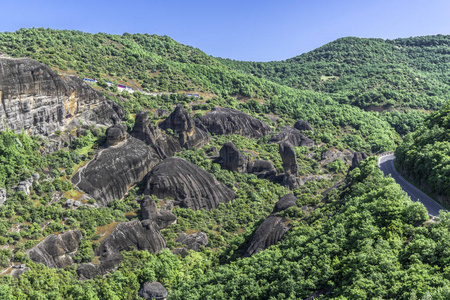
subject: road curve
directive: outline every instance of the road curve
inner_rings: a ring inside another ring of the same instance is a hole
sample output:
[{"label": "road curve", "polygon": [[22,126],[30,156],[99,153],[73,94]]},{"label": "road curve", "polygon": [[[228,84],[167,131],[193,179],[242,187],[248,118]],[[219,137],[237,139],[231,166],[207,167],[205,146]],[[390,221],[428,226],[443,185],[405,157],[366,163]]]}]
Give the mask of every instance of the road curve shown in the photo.
[{"label": "road curve", "polygon": [[392,177],[410,197],[414,201],[419,201],[424,204],[428,211],[429,215],[434,216],[438,216],[440,210],[445,210],[442,206],[430,197],[417,188],[402,177],[396,170],[393,162],[395,158],[394,153],[389,155],[379,157],[378,162],[379,167],[383,172],[385,177],[390,173]]}]

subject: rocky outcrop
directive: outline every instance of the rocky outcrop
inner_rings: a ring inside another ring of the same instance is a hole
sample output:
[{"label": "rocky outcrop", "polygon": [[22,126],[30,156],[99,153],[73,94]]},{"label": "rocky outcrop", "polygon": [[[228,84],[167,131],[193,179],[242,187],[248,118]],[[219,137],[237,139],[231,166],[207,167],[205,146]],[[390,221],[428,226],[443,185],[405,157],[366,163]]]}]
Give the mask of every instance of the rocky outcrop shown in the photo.
[{"label": "rocky outcrop", "polygon": [[155,127],[152,125],[146,112],[140,112],[136,115],[134,127],[130,134],[132,136],[141,140],[152,146],[155,151],[160,157],[162,159],[172,156],[177,152],[180,152],[182,148],[181,147],[177,139],[169,135],[164,133],[159,127]]},{"label": "rocky outcrop", "polygon": [[314,131],[313,127],[307,122],[303,120],[299,120],[294,124],[294,128],[295,128],[300,131],[306,131],[304,130]]},{"label": "rocky outcrop", "polygon": [[151,196],[145,196],[141,203],[141,211],[142,219],[145,220],[149,219],[154,221],[158,225],[159,229],[163,229],[170,225],[175,223],[177,219],[175,215],[169,210],[162,209],[158,210],[156,203]]},{"label": "rocky outcrop", "polygon": [[175,255],[179,255],[183,258],[187,256],[189,253],[187,249],[183,247],[181,248],[177,248],[171,251]]},{"label": "rocky outcrop", "polygon": [[231,142],[226,142],[220,150],[219,155],[220,153],[221,163],[222,167],[228,170],[238,172],[247,172],[247,165],[249,160],[248,156],[241,153],[235,145]]},{"label": "rocky outcrop", "polygon": [[209,138],[208,134],[204,131],[196,127],[194,121],[187,111],[184,109],[183,105],[178,104],[171,114],[164,121],[159,124],[159,127],[164,130],[170,129],[178,135],[178,140],[181,147],[187,149],[198,148],[203,146],[209,142]]},{"label": "rocky outcrop", "polygon": [[52,234],[48,236],[41,242],[31,249],[26,252],[31,260],[36,263],[41,263],[51,268],[64,268],[73,264],[72,256],[76,253],[80,244],[82,237],[81,231],[69,231],[59,235]]},{"label": "rocky outcrop", "polygon": [[139,296],[145,299],[164,300],[167,298],[168,294],[167,289],[159,282],[145,282],[145,283],[141,285],[141,287],[139,291]]},{"label": "rocky outcrop", "polygon": [[146,186],[144,192],[147,195],[154,195],[161,199],[169,197],[175,200],[175,205],[196,210],[201,209],[208,209],[216,208],[219,203],[227,203],[236,197],[236,194],[229,188],[218,182],[211,174],[191,163],[179,157],[170,157],[154,167],[146,178]]},{"label": "rocky outcrop", "polygon": [[266,249],[281,240],[283,236],[290,228],[286,221],[286,219],[280,215],[283,211],[290,207],[296,206],[296,200],[295,196],[291,194],[287,194],[281,198],[276,204],[273,211],[261,224],[255,232],[247,247],[244,257],[250,256],[261,251]]},{"label": "rocky outcrop", "polygon": [[360,162],[369,157],[368,154],[367,154],[363,152],[355,152],[354,151],[351,165],[351,169],[353,169],[359,166]]},{"label": "rocky outcrop", "polygon": [[116,146],[101,149],[96,155],[93,160],[89,161],[87,165],[81,167],[71,180],[74,185],[91,195],[100,204],[105,206],[115,199],[121,199],[127,192],[130,186],[137,182],[141,181],[154,165],[161,161],[154,151],[143,142],[132,137],[128,137],[127,140]]},{"label": "rocky outcrop", "polygon": [[111,147],[112,146],[116,146],[121,143],[125,141],[127,138],[127,129],[126,125],[120,124],[107,128],[106,132],[107,146]]},{"label": "rocky outcrop", "polygon": [[324,151],[321,155],[321,165],[324,165],[332,162],[338,159],[342,160],[345,164],[352,165],[352,163],[354,155],[351,151],[346,150],[340,151],[336,149],[332,148],[331,149]]},{"label": "rocky outcrop", "polygon": [[208,243],[208,239],[206,234],[202,232],[198,232],[188,235],[186,233],[182,233],[174,242],[181,243],[191,250],[198,251],[202,245],[204,248]]},{"label": "rocky outcrop", "polygon": [[304,135],[298,130],[294,128],[290,127],[282,127],[281,131],[278,133],[273,135],[269,141],[269,143],[280,143],[286,141],[290,142],[294,147],[303,146],[310,147],[314,146],[314,141]]},{"label": "rocky outcrop", "polygon": [[89,263],[80,265],[77,271],[81,279],[89,279],[99,275],[103,275],[116,269],[122,260],[121,251],[133,249],[142,250],[146,250],[152,253],[160,252],[165,246],[165,240],[160,234],[158,226],[152,220],[145,220],[141,222],[137,220],[118,224],[116,228],[102,241],[100,245],[95,251],[95,255],[98,256],[98,264]]},{"label": "rocky outcrop", "polygon": [[246,155],[240,152],[235,145],[231,142],[226,142],[220,151],[220,157],[216,160],[220,163],[223,168],[233,171],[243,173],[255,174],[258,178],[273,179],[276,175],[276,169],[270,161],[260,160],[252,160]]},{"label": "rocky outcrop", "polygon": [[227,108],[213,108],[211,111],[195,120],[196,125],[200,128],[217,135],[226,135],[237,134],[251,138],[260,138],[272,132],[270,126],[258,119],[252,117],[240,111]]},{"label": "rocky outcrop", "polygon": [[50,68],[43,64],[28,58],[13,58],[0,54],[0,121],[0,131],[8,129],[18,133],[24,130],[30,134],[48,135],[58,130],[65,130],[73,124],[75,126],[80,120],[87,125],[93,125],[100,123],[108,126],[118,122],[123,115],[123,111],[118,106],[107,100],[99,93],[91,88],[79,78],[67,76],[63,78],[54,72]]},{"label": "rocky outcrop", "polygon": [[293,146],[290,142],[286,141],[279,143],[279,152],[282,159],[283,164],[283,168],[285,172],[285,174],[296,175],[298,171],[298,166],[296,160],[295,150]]}]

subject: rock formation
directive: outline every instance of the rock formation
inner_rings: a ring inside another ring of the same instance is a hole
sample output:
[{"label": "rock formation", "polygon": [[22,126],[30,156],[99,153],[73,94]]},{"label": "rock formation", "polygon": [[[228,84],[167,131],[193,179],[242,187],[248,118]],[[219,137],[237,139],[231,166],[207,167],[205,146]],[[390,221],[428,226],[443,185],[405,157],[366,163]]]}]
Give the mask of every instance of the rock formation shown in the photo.
[{"label": "rock formation", "polygon": [[126,126],[122,124],[118,124],[108,128],[106,131],[107,146],[111,147],[112,146],[116,146],[121,143],[124,142],[127,138],[127,130]]},{"label": "rock formation", "polygon": [[354,154],[351,152],[347,150],[340,151],[336,149],[332,148],[331,149],[324,151],[321,155],[321,165],[324,165],[332,162],[338,159],[342,160],[345,164],[352,165],[353,158]]},{"label": "rock formation", "polygon": [[174,198],[176,205],[189,208],[196,210],[201,209],[208,209],[216,208],[219,203],[227,203],[236,197],[236,194],[229,188],[218,182],[211,174],[191,163],[179,157],[169,157],[154,167],[148,175],[146,179],[146,186],[144,192],[147,195],[154,195],[161,199],[168,197]]},{"label": "rock formation", "polygon": [[31,249],[26,252],[34,263],[41,263],[51,268],[64,268],[73,264],[72,256],[76,253],[80,244],[82,237],[81,231],[69,231],[59,235],[52,234],[48,236],[41,242]]},{"label": "rock formation", "polygon": [[280,132],[273,135],[269,141],[269,143],[282,143],[280,142],[286,141],[290,142],[294,147],[303,146],[310,147],[314,146],[314,141],[304,135],[298,130],[292,127],[282,127]]},{"label": "rock formation", "polygon": [[226,135],[237,134],[251,138],[260,138],[272,132],[270,126],[258,119],[252,117],[242,112],[227,108],[213,108],[211,111],[195,120],[196,126],[216,135]]},{"label": "rock formation", "polygon": [[0,208],[3,205],[7,198],[6,197],[6,191],[4,189],[0,188]]},{"label": "rock formation", "polygon": [[281,198],[276,204],[273,211],[261,224],[255,232],[247,247],[244,257],[250,256],[263,250],[264,250],[280,241],[283,236],[289,229],[289,227],[286,223],[286,219],[279,214],[288,208],[296,205],[296,200],[295,196],[291,194],[287,194]]},{"label": "rock formation", "polygon": [[64,130],[73,122],[80,120],[87,125],[93,125],[99,123],[106,125],[111,125],[117,122],[123,116],[123,112],[118,106],[107,100],[99,93],[95,91],[80,79],[76,77],[68,77],[63,78],[54,72],[50,68],[43,64],[28,58],[12,58],[5,55],[0,55],[0,98],[2,105],[0,109],[0,132],[7,128],[17,133],[23,130],[30,134],[37,134],[48,135],[57,130]]},{"label": "rock formation", "polygon": [[283,168],[285,172],[285,174],[296,175],[298,171],[298,166],[296,160],[295,150],[293,146],[290,142],[286,141],[279,143],[279,152],[282,159],[283,164]]},{"label": "rock formation", "polygon": [[313,127],[307,122],[302,120],[298,120],[294,125],[294,129],[295,128],[300,131],[306,131],[304,130],[314,131]]},{"label": "rock formation", "polygon": [[95,255],[100,257],[98,258],[99,264],[88,263],[80,265],[77,271],[81,279],[89,279],[99,275],[103,275],[117,268],[122,260],[121,251],[133,249],[142,250],[146,250],[152,253],[160,252],[165,246],[165,240],[160,234],[158,226],[152,220],[145,220],[141,222],[137,220],[118,224],[116,228],[102,241],[100,245],[95,251]]},{"label": "rock formation", "polygon": [[158,125],[161,129],[166,130],[170,129],[178,135],[178,140],[181,147],[187,149],[198,148],[203,146],[209,142],[209,138],[208,134],[204,131],[196,127],[194,121],[187,111],[184,109],[183,105],[178,104],[171,114],[162,122]]},{"label": "rock formation", "polygon": [[367,154],[363,152],[355,152],[354,151],[351,165],[351,169],[353,169],[359,166],[360,162],[370,156]]},{"label": "rock formation", "polygon": [[130,134],[134,137],[143,141],[152,146],[152,147],[162,160],[167,157],[172,156],[177,152],[181,152],[181,147],[177,139],[169,135],[164,133],[159,127],[154,127],[151,123],[146,112],[139,112],[136,116],[134,125],[133,129]]},{"label": "rock formation", "polygon": [[100,150],[94,158],[83,167],[81,167],[71,180],[74,185],[91,195],[95,199],[102,205],[106,205],[115,199],[121,199],[127,192],[131,185],[142,180],[152,167],[157,164],[160,160],[154,151],[143,142],[132,137],[128,137],[127,140],[116,146]]},{"label": "rock formation", "polygon": [[158,225],[159,229],[163,229],[172,224],[176,222],[177,218],[171,211],[163,209],[158,210],[156,203],[151,196],[145,196],[141,203],[141,211],[142,219],[145,220],[149,219],[154,221]]},{"label": "rock formation", "polygon": [[202,232],[198,232],[188,235],[186,233],[182,233],[174,242],[181,243],[191,250],[198,251],[200,248],[200,246],[206,246],[208,243],[208,239],[206,234]]},{"label": "rock formation", "polygon": [[235,145],[231,142],[226,142],[220,151],[220,157],[215,160],[220,163],[222,167],[231,171],[237,171],[235,172],[254,174],[259,178],[272,179],[276,176],[276,169],[270,161],[260,160],[253,160],[244,154],[239,151]]},{"label": "rock formation", "polygon": [[139,296],[145,299],[164,300],[167,298],[168,294],[167,289],[159,282],[145,282],[141,287],[139,291]]}]

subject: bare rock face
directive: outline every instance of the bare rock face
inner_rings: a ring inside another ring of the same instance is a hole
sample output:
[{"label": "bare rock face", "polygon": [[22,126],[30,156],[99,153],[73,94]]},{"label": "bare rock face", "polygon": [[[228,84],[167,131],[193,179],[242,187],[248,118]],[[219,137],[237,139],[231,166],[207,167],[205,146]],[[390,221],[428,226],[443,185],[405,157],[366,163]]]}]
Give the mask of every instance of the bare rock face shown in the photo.
[{"label": "bare rock face", "polygon": [[153,222],[149,220],[141,221],[135,220],[128,222],[118,224],[116,228],[102,241],[100,245],[95,251],[95,255],[99,257],[99,264],[88,263],[80,265],[77,271],[81,279],[89,279],[99,275],[103,275],[116,269],[122,260],[121,251],[133,249],[142,250],[146,250],[152,253],[160,252],[165,246],[165,240],[160,234],[158,226]]},{"label": "bare rock face", "polygon": [[204,131],[196,127],[194,121],[187,111],[185,110],[183,106],[179,104],[175,109],[168,117],[168,118],[159,124],[159,127],[164,130],[170,129],[177,134],[178,134],[179,138],[178,140],[181,147],[187,149],[198,148],[203,146],[209,142],[209,138],[208,134]]},{"label": "bare rock face", "polygon": [[0,55],[0,98],[2,105],[0,109],[0,131],[4,131],[7,128],[17,133],[23,130],[30,134],[49,135],[57,130],[64,130],[73,122],[77,123],[80,119],[84,124],[93,125],[100,123],[108,126],[116,123],[123,116],[123,112],[118,106],[107,100],[99,93],[95,91],[80,79],[75,77],[68,77],[63,78],[54,72],[50,68],[43,64],[28,58],[12,58],[5,55]]},{"label": "bare rock face", "polygon": [[294,128],[298,129],[300,131],[306,131],[304,130],[314,131],[313,127],[307,122],[303,120],[299,120],[294,124]]},{"label": "bare rock face", "polygon": [[304,135],[298,130],[294,128],[290,127],[282,127],[281,132],[278,133],[273,135],[269,141],[269,143],[280,143],[284,141],[287,141],[291,143],[294,147],[303,146],[310,147],[314,146],[314,141],[310,139]]},{"label": "bare rock face", "polygon": [[282,217],[279,213],[283,211],[292,206],[296,206],[296,200],[295,196],[291,194],[288,194],[284,196],[277,202],[273,211],[261,224],[255,232],[251,240],[250,241],[246,251],[244,257],[250,256],[261,251],[266,249],[281,240],[283,236],[290,228],[286,223],[286,219]]},{"label": "bare rock face", "polygon": [[226,142],[220,150],[220,156],[222,163],[221,162],[222,167],[228,170],[238,172],[247,172],[247,166],[249,159],[246,155],[242,154],[232,142]]},{"label": "bare rock face", "polygon": [[145,282],[141,287],[139,291],[139,296],[145,299],[163,300],[167,298],[168,294],[167,289],[159,282]]},{"label": "bare rock face", "polygon": [[27,267],[22,267],[24,268],[20,268],[14,269],[12,270],[10,275],[14,278],[18,278],[23,274],[29,270],[31,269]]},{"label": "bare rock face", "polygon": [[172,224],[176,222],[177,218],[171,211],[162,209],[158,210],[156,203],[151,196],[145,196],[141,204],[141,209],[142,219],[145,220],[149,219],[154,221],[158,225],[159,229],[163,229]]},{"label": "bare rock face", "polygon": [[161,199],[168,197],[174,198],[175,205],[196,210],[216,208],[220,203],[227,203],[236,197],[234,191],[220,183],[209,173],[193,164],[179,157],[170,157],[154,167],[148,175],[146,179],[146,186],[144,192],[147,195],[154,195]]},{"label": "bare rock face", "polygon": [[175,242],[184,244],[187,248],[191,250],[198,251],[200,248],[200,246],[206,246],[208,243],[208,239],[206,234],[202,232],[197,232],[189,235],[185,234],[187,233],[182,233],[175,241]]},{"label": "bare rock face", "polygon": [[216,135],[226,135],[237,134],[251,138],[260,138],[272,132],[271,127],[262,121],[252,117],[240,111],[227,108],[219,108],[215,107],[211,111],[195,120],[196,126]]},{"label": "bare rock face", "polygon": [[126,126],[122,124],[118,124],[108,128],[106,131],[107,145],[110,146],[115,146],[123,142],[127,139],[127,130]]},{"label": "bare rock face", "polygon": [[152,147],[160,157],[162,159],[167,157],[172,156],[177,152],[181,152],[181,147],[178,141],[173,137],[164,133],[159,127],[154,127],[151,123],[146,112],[140,112],[136,115],[134,127],[130,134],[134,137],[143,141],[152,146]]},{"label": "bare rock face", "polygon": [[269,180],[273,180],[276,176],[277,172],[276,169],[272,163],[272,162],[264,160],[253,160],[255,161],[250,161],[247,165],[247,173],[256,175],[259,178],[267,179]]},{"label": "bare rock face", "polygon": [[321,154],[321,160],[322,158],[321,164],[324,165],[332,162],[338,159],[342,160],[345,164],[351,165],[352,163],[353,158],[354,154],[351,152],[347,150],[340,151],[336,149],[333,148],[326,151]]},{"label": "bare rock face", "polygon": [[115,199],[121,199],[127,192],[131,185],[142,180],[152,167],[157,164],[160,160],[154,151],[143,142],[130,136],[126,141],[116,146],[100,150],[94,158],[83,167],[73,176],[71,180],[74,185],[91,195],[95,199],[102,205],[106,205]]},{"label": "bare rock face", "polygon": [[6,191],[4,189],[0,188],[0,208],[3,205],[7,198],[6,197]]},{"label": "bare rock face", "polygon": [[359,166],[360,162],[369,157],[368,154],[367,154],[363,152],[354,152],[353,155],[351,167],[351,169],[353,169]]},{"label": "bare rock face", "polygon": [[60,235],[51,234],[41,242],[31,249],[26,252],[34,263],[41,263],[51,268],[64,268],[73,264],[72,256],[76,253],[80,244],[82,237],[81,231],[69,231]]},{"label": "bare rock face", "polygon": [[296,175],[298,171],[298,167],[297,165],[294,146],[289,142],[288,141],[284,141],[279,144],[279,152],[282,159],[283,164],[283,168],[286,174]]},{"label": "bare rock face", "polygon": [[187,249],[183,247],[181,248],[177,248],[171,251],[175,255],[179,255],[183,258],[187,256],[189,253]]}]

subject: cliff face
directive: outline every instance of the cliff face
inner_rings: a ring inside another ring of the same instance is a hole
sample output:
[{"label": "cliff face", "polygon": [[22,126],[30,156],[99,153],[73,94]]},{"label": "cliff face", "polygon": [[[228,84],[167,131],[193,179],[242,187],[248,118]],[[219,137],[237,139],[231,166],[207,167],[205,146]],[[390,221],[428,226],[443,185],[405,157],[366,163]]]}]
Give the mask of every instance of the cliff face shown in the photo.
[{"label": "cliff face", "polygon": [[37,134],[48,135],[57,130],[64,130],[75,118],[83,120],[87,125],[101,123],[109,126],[118,121],[122,113],[118,107],[105,99],[98,93],[92,89],[80,79],[76,77],[68,77],[64,79],[45,65],[28,58],[13,58],[0,54],[0,131],[8,129],[18,132],[24,130],[30,134]]}]

